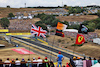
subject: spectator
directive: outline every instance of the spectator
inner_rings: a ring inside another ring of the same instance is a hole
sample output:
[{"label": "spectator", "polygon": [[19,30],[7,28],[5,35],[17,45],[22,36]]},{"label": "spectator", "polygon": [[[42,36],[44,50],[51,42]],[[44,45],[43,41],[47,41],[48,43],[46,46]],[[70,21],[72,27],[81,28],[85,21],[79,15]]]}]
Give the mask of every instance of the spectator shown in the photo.
[{"label": "spectator", "polygon": [[43,67],[49,67],[49,61],[46,56],[44,61],[43,59],[44,64],[43,62]]},{"label": "spectator", "polygon": [[11,67],[15,67],[15,62],[13,58],[11,62]]},{"label": "spectator", "polygon": [[76,57],[74,55],[73,60],[73,61],[76,67]]},{"label": "spectator", "polygon": [[0,67],[3,67],[3,63],[1,58],[0,61]]},{"label": "spectator", "polygon": [[37,61],[34,57],[33,59],[33,63],[32,67],[37,67]]},{"label": "spectator", "polygon": [[20,65],[21,65],[19,60],[17,59],[19,58],[16,58],[15,65],[16,67],[20,67]]},{"label": "spectator", "polygon": [[100,58],[99,56],[98,63],[100,63]]},{"label": "spectator", "polygon": [[77,57],[76,63],[76,67],[83,67],[83,62],[80,57]]},{"label": "spectator", "polygon": [[37,62],[38,62],[37,67],[42,67],[42,58],[41,60],[39,56]]},{"label": "spectator", "polygon": [[58,66],[59,67],[59,63],[60,65],[60,67],[62,67],[62,60],[64,60],[64,58],[60,51],[59,50],[59,55],[57,56]]},{"label": "spectator", "polygon": [[91,60],[92,66],[94,65],[94,59]]},{"label": "spectator", "polygon": [[86,57],[84,57],[83,62],[83,67],[86,67]]},{"label": "spectator", "polygon": [[50,61],[50,67],[54,67],[54,65],[52,61]]},{"label": "spectator", "polygon": [[71,67],[67,64],[69,63],[66,63],[66,67]]},{"label": "spectator", "polygon": [[38,61],[34,58],[33,57],[33,62],[37,62]]},{"label": "spectator", "polygon": [[32,67],[32,64],[29,58],[26,64],[26,67]]},{"label": "spectator", "polygon": [[70,57],[70,61],[69,66],[72,67],[76,67],[75,64],[71,58]]},{"label": "spectator", "polygon": [[92,65],[91,58],[90,56],[88,61],[87,59],[86,62],[87,67],[91,67]]},{"label": "spectator", "polygon": [[24,59],[22,59],[21,63],[21,67],[26,67],[26,63]]},{"label": "spectator", "polygon": [[98,63],[99,62],[95,59],[97,58],[94,58],[94,64]]},{"label": "spectator", "polygon": [[5,63],[5,67],[10,67],[10,62],[8,57],[7,60],[3,63]]}]

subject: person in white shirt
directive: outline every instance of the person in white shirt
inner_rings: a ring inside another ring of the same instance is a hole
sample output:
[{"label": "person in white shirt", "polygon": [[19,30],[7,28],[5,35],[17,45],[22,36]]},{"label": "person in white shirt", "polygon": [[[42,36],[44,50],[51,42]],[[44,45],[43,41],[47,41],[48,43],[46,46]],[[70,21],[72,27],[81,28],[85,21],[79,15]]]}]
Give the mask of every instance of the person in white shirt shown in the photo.
[{"label": "person in white shirt", "polygon": [[32,67],[37,67],[37,61],[34,57],[33,59],[33,63]]},{"label": "person in white shirt", "polygon": [[33,62],[37,62],[38,61],[34,58],[33,57]]},{"label": "person in white shirt", "polygon": [[41,67],[42,65],[43,60],[41,59],[40,58],[39,56],[37,62],[38,62],[37,67]]},{"label": "person in white shirt", "polygon": [[21,64],[19,60],[17,59],[19,58],[16,58],[15,65],[16,67],[20,67]]},{"label": "person in white shirt", "polygon": [[83,67],[83,62],[80,57],[77,57],[76,63],[76,67]]},{"label": "person in white shirt", "polygon": [[3,63],[5,63],[5,67],[10,67],[11,65],[8,57],[7,60]]}]

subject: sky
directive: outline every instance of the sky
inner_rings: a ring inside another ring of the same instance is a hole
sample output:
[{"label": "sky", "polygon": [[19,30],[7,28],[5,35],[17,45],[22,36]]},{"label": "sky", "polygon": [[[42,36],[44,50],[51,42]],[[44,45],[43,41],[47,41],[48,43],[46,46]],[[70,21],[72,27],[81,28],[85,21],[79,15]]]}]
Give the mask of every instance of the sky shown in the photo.
[{"label": "sky", "polygon": [[8,5],[13,8],[16,8],[25,7],[25,3],[26,3],[26,7],[30,7],[41,6],[62,6],[62,1],[63,3],[63,5],[74,6],[81,6],[94,5],[99,5],[100,7],[100,0],[0,0],[0,7],[6,7]]}]

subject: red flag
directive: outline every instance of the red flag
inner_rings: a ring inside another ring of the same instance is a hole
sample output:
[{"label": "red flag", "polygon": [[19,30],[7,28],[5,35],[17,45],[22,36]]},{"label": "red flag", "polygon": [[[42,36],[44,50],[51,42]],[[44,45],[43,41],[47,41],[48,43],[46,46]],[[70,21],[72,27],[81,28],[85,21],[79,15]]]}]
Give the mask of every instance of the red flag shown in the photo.
[{"label": "red flag", "polygon": [[83,35],[79,34],[77,34],[76,43],[74,43],[79,45],[84,43],[85,41],[85,39]]}]

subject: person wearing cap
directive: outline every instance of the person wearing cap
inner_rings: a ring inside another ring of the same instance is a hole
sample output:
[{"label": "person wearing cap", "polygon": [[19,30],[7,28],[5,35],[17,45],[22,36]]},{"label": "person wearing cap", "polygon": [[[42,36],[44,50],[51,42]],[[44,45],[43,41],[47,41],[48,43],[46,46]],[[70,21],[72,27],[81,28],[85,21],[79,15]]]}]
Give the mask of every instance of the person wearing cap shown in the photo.
[{"label": "person wearing cap", "polygon": [[10,67],[10,62],[8,57],[7,60],[3,63],[5,63],[5,67]]},{"label": "person wearing cap", "polygon": [[25,58],[22,58],[21,63],[21,67],[26,67],[26,63],[24,59]]},{"label": "person wearing cap", "polygon": [[15,67],[15,62],[13,58],[11,62],[11,67]]},{"label": "person wearing cap", "polygon": [[16,58],[15,65],[16,67],[20,67],[21,64],[19,60],[17,59],[19,58]]},{"label": "person wearing cap", "polygon": [[74,55],[73,60],[73,61],[76,67],[76,57]]},{"label": "person wearing cap", "polygon": [[60,65],[60,67],[62,67],[62,60],[64,60],[64,58],[60,51],[59,50],[59,55],[57,55],[58,67],[59,67],[59,63]]},{"label": "person wearing cap", "polygon": [[69,63],[66,63],[66,67],[71,67],[67,64]]},{"label": "person wearing cap", "polygon": [[77,57],[76,63],[76,67],[83,67],[83,62],[81,58],[79,57]]},{"label": "person wearing cap", "polygon": [[49,61],[46,56],[44,61],[43,59],[44,64],[43,62],[43,67],[49,67]]},{"label": "person wearing cap", "polygon": [[42,62],[43,62],[41,58],[39,56],[37,62],[38,62],[37,67],[42,67]]},{"label": "person wearing cap", "polygon": [[37,67],[37,61],[33,56],[33,62],[32,67]]}]

